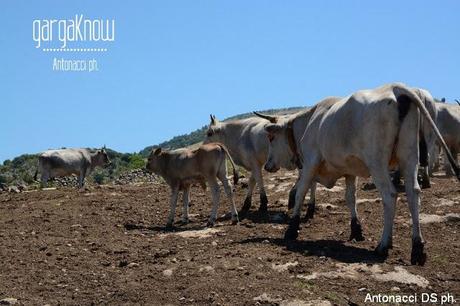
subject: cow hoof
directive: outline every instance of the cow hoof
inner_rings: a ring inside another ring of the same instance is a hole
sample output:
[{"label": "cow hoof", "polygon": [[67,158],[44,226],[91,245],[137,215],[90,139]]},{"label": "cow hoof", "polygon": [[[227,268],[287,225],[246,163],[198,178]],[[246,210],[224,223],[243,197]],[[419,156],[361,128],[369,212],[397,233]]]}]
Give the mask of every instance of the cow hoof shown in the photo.
[{"label": "cow hoof", "polygon": [[305,216],[305,220],[313,219],[314,218],[315,208],[315,202],[311,202],[309,203],[308,204],[307,211]]},{"label": "cow hoof", "polygon": [[168,225],[167,223],[164,230],[167,232],[169,232],[173,231],[174,227],[173,227],[172,223],[168,223]]},{"label": "cow hoof", "polygon": [[268,200],[266,194],[264,193],[263,192],[260,196],[260,204],[259,211],[267,211]]},{"label": "cow hoof", "polygon": [[384,247],[380,245],[376,247],[375,252],[378,256],[384,258],[385,260],[388,256],[389,254],[389,247]]},{"label": "cow hoof", "polygon": [[422,266],[425,264],[427,257],[426,253],[424,253],[424,243],[419,239],[413,241],[411,255],[411,264],[414,265],[418,265]]},{"label": "cow hoof", "polygon": [[421,184],[421,189],[426,189],[431,188],[431,185],[429,181],[427,181],[423,180]]},{"label": "cow hoof", "polygon": [[206,227],[211,228],[214,226],[214,222],[210,221],[208,221]]},{"label": "cow hoof", "polygon": [[284,239],[288,241],[292,241],[297,239],[298,237],[298,229],[295,229],[290,226],[289,226],[286,232],[285,231]]},{"label": "cow hoof", "polygon": [[239,221],[237,218],[236,220],[232,220],[232,225],[239,225]]},{"label": "cow hoof", "polygon": [[243,209],[239,211],[238,214],[240,220],[242,220],[246,218],[248,214],[249,210],[245,210]]},{"label": "cow hoof", "polygon": [[301,217],[297,216],[293,218],[292,218],[289,224],[287,231],[285,232],[284,239],[289,241],[290,240],[296,240],[298,236],[299,226],[300,222],[300,218]]},{"label": "cow hoof", "polygon": [[189,223],[190,221],[188,218],[186,219],[181,220],[181,225],[185,225]]},{"label": "cow hoof", "polygon": [[362,229],[361,225],[357,219],[352,219],[351,224],[351,234],[349,240],[352,241],[352,240],[359,241],[364,241],[365,239],[362,234]]},{"label": "cow hoof", "polygon": [[250,209],[251,205],[251,197],[250,199],[249,197],[245,199],[244,203],[242,208],[238,214],[240,218],[240,219],[244,219],[247,215]]}]

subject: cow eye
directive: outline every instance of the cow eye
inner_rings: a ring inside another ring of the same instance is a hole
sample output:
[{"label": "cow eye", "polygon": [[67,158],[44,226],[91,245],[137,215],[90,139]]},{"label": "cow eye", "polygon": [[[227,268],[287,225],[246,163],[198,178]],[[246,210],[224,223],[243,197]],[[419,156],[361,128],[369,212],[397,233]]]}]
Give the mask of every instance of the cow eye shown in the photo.
[{"label": "cow eye", "polygon": [[272,142],[274,139],[274,135],[270,133],[268,135],[269,142]]}]

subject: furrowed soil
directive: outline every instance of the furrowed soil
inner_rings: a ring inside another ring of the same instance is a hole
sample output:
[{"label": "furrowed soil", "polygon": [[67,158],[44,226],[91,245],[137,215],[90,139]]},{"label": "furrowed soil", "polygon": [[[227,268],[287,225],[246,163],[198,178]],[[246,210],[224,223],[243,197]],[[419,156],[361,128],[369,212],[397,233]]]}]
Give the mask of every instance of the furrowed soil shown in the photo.
[{"label": "furrowed soil", "polygon": [[[372,252],[378,243],[383,227],[383,208],[378,190],[365,191],[360,188],[367,180],[359,180],[357,201],[365,242],[348,241],[350,233],[350,215],[344,199],[344,181],[340,180],[334,189],[319,187],[317,193],[317,210],[314,219],[302,223],[297,242],[286,243],[283,238],[287,225],[287,195],[297,176],[295,172],[282,171],[275,174],[264,174],[269,204],[269,220],[258,214],[259,196],[254,194],[250,215],[238,225],[232,225],[229,217],[221,217],[212,229],[205,228],[211,208],[209,191],[196,187],[191,190],[190,224],[180,225],[181,202],[178,203],[174,232],[165,232],[164,227],[169,209],[169,188],[160,182],[136,185],[92,187],[83,191],[68,188],[0,194],[0,299],[13,298],[23,305],[125,305],[129,304],[160,305],[365,305],[366,294],[418,295],[420,305],[421,293],[451,294],[460,301],[460,184],[453,179],[438,175],[432,179],[432,188],[422,190],[421,215],[422,233],[426,242],[427,261],[424,267],[410,265],[411,239],[411,219],[404,193],[400,193],[397,205],[393,237],[393,248],[385,261]],[[234,195],[238,209],[242,204],[247,190],[238,184]],[[229,215],[229,204],[222,191],[219,216]]]}]

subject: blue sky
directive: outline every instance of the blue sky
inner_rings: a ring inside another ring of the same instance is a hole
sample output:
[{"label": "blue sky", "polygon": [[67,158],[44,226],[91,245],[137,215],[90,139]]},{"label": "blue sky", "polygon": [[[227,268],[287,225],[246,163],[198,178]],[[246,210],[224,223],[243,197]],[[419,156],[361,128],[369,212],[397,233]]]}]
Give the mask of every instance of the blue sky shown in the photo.
[{"label": "blue sky", "polygon": [[[70,147],[96,147],[104,145],[123,152],[133,152],[195,129],[207,124],[210,112],[222,119],[238,113],[272,108],[309,105],[329,95],[346,95],[358,89],[375,87],[387,82],[398,81],[430,90],[435,97],[460,98],[460,1],[167,1],[18,1],[2,0],[0,7],[0,44],[1,50],[0,83],[0,161],[25,153],[35,153],[49,148]],[[116,19],[116,42],[89,45],[107,47],[108,51],[102,54],[80,53],[45,53],[36,48],[32,36],[33,19],[72,19],[76,13],[88,18]],[[69,59],[98,59],[99,72],[59,72],[51,70],[53,57]]]}]

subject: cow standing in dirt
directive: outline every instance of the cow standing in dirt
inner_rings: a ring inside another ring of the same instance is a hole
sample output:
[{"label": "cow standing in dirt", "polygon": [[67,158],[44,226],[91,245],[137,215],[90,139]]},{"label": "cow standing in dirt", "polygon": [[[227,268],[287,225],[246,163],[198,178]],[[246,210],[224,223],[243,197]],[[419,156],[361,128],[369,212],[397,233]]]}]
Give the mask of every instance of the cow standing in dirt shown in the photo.
[{"label": "cow standing in dirt", "polygon": [[[266,126],[267,136],[270,143],[269,150],[269,156],[276,159],[277,168],[265,167],[268,172],[277,172],[281,167],[288,170],[301,169],[302,167],[299,156],[298,148],[303,134],[313,112],[309,108],[291,115],[279,116],[274,116],[266,115],[254,112],[254,114],[264,119],[268,120],[271,124]],[[305,218],[308,219],[313,218],[315,209],[315,202],[316,182],[312,182],[310,196],[307,212]],[[289,192],[288,209],[293,208],[295,203],[295,197],[298,181]],[[338,97],[328,97],[319,103],[333,103],[341,99]],[[280,130],[276,127],[283,127],[282,132],[277,135],[279,137],[274,137],[274,131],[271,129]],[[275,152],[270,152],[275,148],[281,148]],[[276,141],[276,145],[271,143]]]},{"label": "cow standing in dirt", "polygon": [[173,224],[178,196],[179,191],[183,191],[183,204],[182,223],[188,223],[188,217],[190,186],[194,183],[198,183],[205,187],[207,182],[211,189],[213,206],[210,217],[208,222],[208,226],[213,226],[216,220],[219,203],[219,194],[220,190],[217,179],[221,181],[228,198],[231,204],[231,211],[233,224],[238,223],[238,216],[234,202],[232,190],[227,178],[226,156],[229,159],[233,167],[233,173],[234,183],[236,184],[238,180],[238,174],[233,161],[228,151],[222,144],[215,143],[203,144],[198,148],[193,150],[189,149],[181,149],[170,151],[164,151],[160,148],[152,151],[148,159],[147,170],[155,173],[163,177],[166,182],[170,187],[172,192],[170,204],[170,213],[165,227],[172,228]]},{"label": "cow standing in dirt", "polygon": [[[352,230],[354,224],[360,228],[356,208],[356,177],[372,177],[382,197],[384,206],[384,228],[381,240],[375,251],[387,257],[388,249],[392,247],[392,233],[397,193],[390,179],[389,169],[399,167],[405,178],[405,188],[412,220],[412,244],[411,263],[423,265],[425,261],[424,242],[420,231],[419,216],[420,188],[417,181],[417,174],[419,158],[420,113],[430,126],[443,147],[447,147],[418,93],[402,84],[396,83],[369,90],[363,90],[333,103],[329,101],[319,104],[314,107],[300,144],[300,157],[302,161],[302,168],[297,188],[294,211],[284,238],[289,240],[297,238],[300,220],[300,209],[308,189],[315,180],[331,189],[340,177],[345,177],[346,187],[346,201],[352,213]],[[271,153],[266,164],[266,169],[277,169],[276,160]],[[460,172],[451,155],[448,158],[459,178]],[[268,126],[265,128],[276,132],[277,128]],[[433,99],[430,95],[423,99]]]},{"label": "cow standing in dirt", "polygon": [[47,185],[47,181],[51,178],[67,176],[74,174],[78,175],[78,185],[81,189],[84,185],[85,177],[91,173],[97,166],[103,167],[109,165],[110,161],[105,148],[98,150],[94,152],[88,149],[82,149],[68,148],[70,149],[48,150],[38,155],[39,163],[33,179],[37,180],[38,171],[41,173],[41,187],[45,187]]},{"label": "cow standing in dirt", "polygon": [[245,217],[250,209],[252,201],[252,195],[256,182],[259,188],[260,198],[260,203],[259,212],[265,215],[267,214],[267,205],[268,201],[263,180],[262,169],[267,159],[268,153],[268,140],[264,128],[268,121],[255,117],[245,119],[222,122],[218,121],[215,116],[211,115],[211,121],[206,135],[205,143],[214,142],[221,142],[227,147],[236,164],[241,166],[251,173],[248,184],[248,191],[242,208],[239,213],[241,218]]},{"label": "cow standing in dirt", "polygon": [[[460,106],[458,105],[443,103],[436,103],[437,115],[437,124],[438,128],[450,151],[456,162],[457,160],[457,156],[460,151]],[[431,172],[435,167],[436,160],[439,158],[439,143],[431,147],[430,164]],[[445,160],[444,164],[446,175],[452,175],[453,173],[452,169]]]}]

